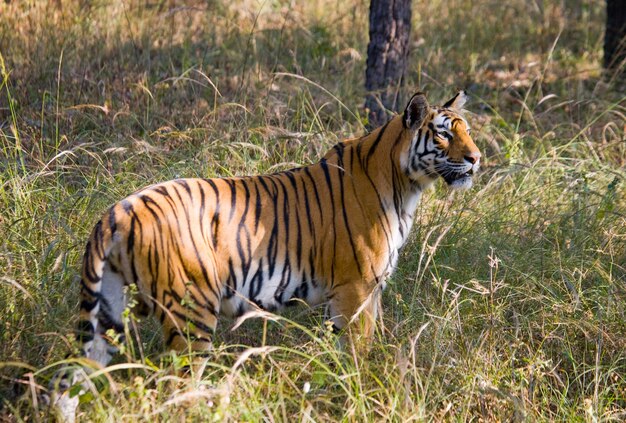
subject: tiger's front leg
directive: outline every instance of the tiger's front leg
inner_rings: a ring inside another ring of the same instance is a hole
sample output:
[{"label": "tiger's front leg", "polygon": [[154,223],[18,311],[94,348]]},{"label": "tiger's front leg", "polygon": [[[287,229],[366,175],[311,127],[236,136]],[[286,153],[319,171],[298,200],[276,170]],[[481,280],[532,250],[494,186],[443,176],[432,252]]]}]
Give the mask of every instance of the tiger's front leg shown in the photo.
[{"label": "tiger's front leg", "polygon": [[[360,281],[356,283],[353,282],[335,285],[330,297],[330,317],[336,329],[342,330],[347,329],[347,337],[353,342],[358,345],[367,346],[368,341],[372,338],[375,330],[380,294],[380,289],[376,286],[372,284],[367,284]],[[346,341],[345,337],[342,342]]]}]

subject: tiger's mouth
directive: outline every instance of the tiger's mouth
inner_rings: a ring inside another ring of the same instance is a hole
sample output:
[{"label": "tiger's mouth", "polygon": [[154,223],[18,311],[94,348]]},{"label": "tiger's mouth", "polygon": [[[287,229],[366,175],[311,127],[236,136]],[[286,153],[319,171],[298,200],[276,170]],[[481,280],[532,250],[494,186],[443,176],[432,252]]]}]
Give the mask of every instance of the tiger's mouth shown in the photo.
[{"label": "tiger's mouth", "polygon": [[441,172],[440,174],[448,185],[452,188],[457,189],[467,189],[471,187],[473,183],[472,178],[474,172],[472,168],[465,172],[449,171]]}]

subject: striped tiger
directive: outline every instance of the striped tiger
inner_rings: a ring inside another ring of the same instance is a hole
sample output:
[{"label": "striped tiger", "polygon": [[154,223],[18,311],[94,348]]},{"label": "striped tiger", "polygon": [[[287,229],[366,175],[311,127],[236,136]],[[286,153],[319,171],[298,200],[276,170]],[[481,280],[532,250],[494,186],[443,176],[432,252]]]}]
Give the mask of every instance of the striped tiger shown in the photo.
[{"label": "striped tiger", "polygon": [[467,96],[461,91],[441,107],[430,107],[424,94],[418,93],[411,98],[403,113],[367,135],[337,143],[318,163],[268,175],[207,179],[178,179],[146,187],[113,205],[96,224],[87,244],[83,259],[78,335],[85,356],[106,366],[115,350],[107,341],[106,331],[124,332],[122,315],[133,291],[136,310],[157,316],[162,325],[166,347],[170,349],[200,351],[210,348],[211,336],[220,315],[237,316],[257,308],[274,312],[291,302],[303,301],[311,305],[327,302],[334,329],[341,330],[359,314],[361,324],[355,330],[366,338],[372,335],[377,311],[372,294],[380,291],[396,265],[399,250],[406,241],[422,191],[441,176],[451,188],[470,188],[473,174],[478,168],[481,154],[471,137],[468,123],[460,113]]}]

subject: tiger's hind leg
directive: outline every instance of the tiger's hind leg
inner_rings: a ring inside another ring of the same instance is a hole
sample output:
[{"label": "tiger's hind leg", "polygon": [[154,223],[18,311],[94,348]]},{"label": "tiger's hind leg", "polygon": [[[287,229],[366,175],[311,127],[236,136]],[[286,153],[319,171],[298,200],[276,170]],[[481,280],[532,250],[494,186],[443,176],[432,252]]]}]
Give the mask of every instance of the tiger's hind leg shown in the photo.
[{"label": "tiger's hind leg", "polygon": [[163,334],[166,349],[181,354],[192,354],[190,366],[183,366],[187,370],[198,370],[206,355],[212,348],[212,340],[217,324],[217,317],[220,305],[220,289],[218,284],[214,284],[209,278],[217,278],[209,260],[203,263],[196,261],[188,260],[178,263],[172,261],[169,275],[178,275],[172,279],[158,285],[166,288],[157,295],[160,300],[155,307],[155,314],[162,324]]},{"label": "tiger's hind leg", "polygon": [[216,326],[217,317],[206,318],[207,323],[203,324],[202,327],[198,327],[198,321],[196,321],[194,316],[180,315],[177,312],[173,317],[169,316],[165,320],[163,324],[163,331],[167,349],[181,353],[199,353],[209,351],[212,347],[211,337]]},{"label": "tiger's hind leg", "polygon": [[155,313],[161,322],[163,331],[166,348],[179,353],[201,353],[209,351],[212,347],[211,339],[216,327],[220,304],[220,291],[216,285],[210,282],[207,277],[210,267],[204,267],[205,271],[197,263],[198,269],[193,268],[188,261],[183,269],[174,269],[174,274],[180,275],[174,280],[160,286],[170,287],[161,293],[160,297],[163,301],[155,307]]},{"label": "tiger's hind leg", "polygon": [[200,378],[206,365],[207,355],[212,349],[212,344],[211,340],[217,323],[217,316],[211,311],[212,307],[191,306],[177,302],[171,304],[166,311],[161,311],[165,314],[161,319],[166,349],[181,355],[189,355],[189,361],[185,359],[182,366],[178,371],[186,377],[191,376],[195,378]]}]

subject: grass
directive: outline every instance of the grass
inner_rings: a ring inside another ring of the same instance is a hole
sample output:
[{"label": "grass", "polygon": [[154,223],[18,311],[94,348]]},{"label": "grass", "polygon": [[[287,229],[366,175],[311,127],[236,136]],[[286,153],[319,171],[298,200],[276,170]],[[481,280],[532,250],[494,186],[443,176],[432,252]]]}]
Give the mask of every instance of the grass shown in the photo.
[{"label": "grass", "polygon": [[[201,375],[180,376],[186,358],[162,354],[162,338],[155,322],[144,322],[121,358],[100,373],[79,411],[82,421],[258,420],[277,421],[479,420],[486,421],[620,421],[626,418],[626,184],[626,100],[623,83],[600,74],[604,3],[580,0],[571,8],[552,0],[539,3],[512,0],[505,8],[488,1],[438,0],[414,5],[411,59],[405,96],[420,87],[434,103],[447,99],[458,88],[467,86],[473,98],[468,116],[486,160],[471,192],[450,194],[441,184],[424,196],[413,233],[383,299],[385,311],[381,332],[367,357],[339,348],[326,331],[321,312],[298,308],[280,318],[256,319],[231,332],[232,322],[222,319],[213,351]],[[82,249],[91,227],[107,206],[144,185],[180,176],[208,177],[262,173],[313,162],[338,140],[364,133],[363,84],[367,35],[368,2],[192,2],[89,2],[66,0],[55,2],[0,2],[0,368],[0,420],[41,421],[49,416],[35,395],[75,347],[72,337],[78,303],[77,276]]]}]

